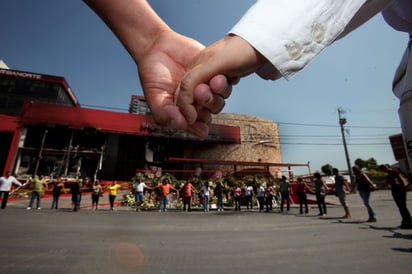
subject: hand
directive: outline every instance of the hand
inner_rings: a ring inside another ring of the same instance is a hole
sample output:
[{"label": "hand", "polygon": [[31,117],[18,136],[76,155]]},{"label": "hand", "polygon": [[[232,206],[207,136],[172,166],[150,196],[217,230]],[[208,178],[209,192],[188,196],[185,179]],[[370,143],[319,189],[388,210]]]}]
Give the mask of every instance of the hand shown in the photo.
[{"label": "hand", "polygon": [[[215,91],[222,88],[221,83],[215,87],[213,81],[216,80],[216,75],[224,75],[234,83],[241,77],[251,74],[267,63],[267,60],[242,38],[232,35],[228,35],[207,47],[198,55],[194,59],[180,85],[176,95],[176,103],[187,122],[192,123],[199,119],[205,119],[202,110],[206,109],[213,113],[219,113],[222,109],[224,105],[224,100],[230,96],[230,89],[218,92]],[[199,110],[198,105],[204,106]]]},{"label": "hand", "polygon": [[193,134],[202,138],[206,138],[208,133],[208,125],[211,121],[211,113],[215,113],[219,111],[223,108],[224,102],[222,98],[231,91],[231,85],[228,84],[225,76],[216,74],[196,87],[194,99],[191,103],[196,110],[196,115],[188,116],[183,115],[181,111],[174,101],[175,93],[178,89],[181,80],[186,73],[187,69],[193,58],[204,48],[201,44],[194,40],[171,31],[165,31],[159,35],[142,56],[138,63],[138,71],[146,100],[156,122],[161,125],[172,125],[179,129],[185,130]]}]

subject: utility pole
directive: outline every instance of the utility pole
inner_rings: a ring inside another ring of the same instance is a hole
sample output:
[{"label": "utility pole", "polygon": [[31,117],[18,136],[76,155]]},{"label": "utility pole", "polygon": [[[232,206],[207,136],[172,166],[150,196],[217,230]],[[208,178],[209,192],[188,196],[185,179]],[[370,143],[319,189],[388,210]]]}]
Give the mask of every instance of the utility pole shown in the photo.
[{"label": "utility pole", "polygon": [[346,159],[348,171],[350,179],[350,183],[353,184],[353,177],[351,165],[348,151],[347,146],[345,135],[344,124],[346,124],[346,118],[342,117],[342,113],[343,114],[346,112],[340,107],[336,110],[338,111],[339,119],[339,123],[341,130],[342,137],[343,143]]}]

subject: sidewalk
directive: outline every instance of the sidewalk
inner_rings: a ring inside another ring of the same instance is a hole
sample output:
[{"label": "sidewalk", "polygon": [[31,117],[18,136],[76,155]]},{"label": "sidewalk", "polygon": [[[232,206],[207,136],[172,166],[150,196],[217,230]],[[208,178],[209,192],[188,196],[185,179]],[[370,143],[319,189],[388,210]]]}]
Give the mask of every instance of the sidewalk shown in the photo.
[{"label": "sidewalk", "polygon": [[[123,195],[129,194],[129,190],[122,190],[118,192],[115,202],[115,209],[122,211],[134,211],[135,207],[126,206],[122,206]],[[59,201],[59,209],[72,209],[71,194],[61,194]],[[30,199],[22,198],[9,198],[8,206],[19,207],[25,208],[29,205]],[[80,207],[80,209],[92,209],[91,192],[83,192]],[[363,206],[360,197],[356,194],[347,194],[347,200],[350,207],[357,206]],[[110,206],[107,192],[105,192],[103,196],[99,200],[99,209],[104,210],[109,210]],[[328,207],[340,207],[339,199],[333,195],[326,195],[326,202]],[[50,209],[52,202],[52,195],[44,195],[41,200],[41,209]],[[308,204],[308,205],[311,210],[317,210],[317,207],[315,195],[308,194],[308,200],[313,202]],[[198,207],[192,207],[192,211],[202,211],[204,207],[200,206]],[[297,209],[300,204],[291,203],[291,209]],[[279,212],[279,205],[274,207],[273,212]],[[258,206],[254,204],[254,211],[258,211]],[[181,209],[169,208],[169,210],[181,211]],[[242,211],[246,211],[246,206],[241,206]],[[233,207],[226,207],[225,210],[233,210]],[[156,208],[148,211],[157,211],[157,208]],[[375,194],[379,195],[377,191]]]},{"label": "sidewalk", "polygon": [[[29,204],[31,198],[25,199],[27,198],[17,198],[11,197],[13,198],[9,198],[8,206],[18,207],[22,207],[26,208]],[[59,201],[59,209],[71,209],[72,207],[71,194],[61,194]],[[80,209],[92,209],[91,192],[83,192],[81,200]],[[50,209],[52,202],[52,195],[44,195],[41,199],[41,209]],[[115,203],[116,209],[120,209],[125,210],[130,209],[130,207],[122,207],[121,203],[124,194],[128,194],[128,191],[119,191]],[[99,209],[110,209],[110,206],[108,198],[108,194],[106,191],[103,196],[99,200]]]}]

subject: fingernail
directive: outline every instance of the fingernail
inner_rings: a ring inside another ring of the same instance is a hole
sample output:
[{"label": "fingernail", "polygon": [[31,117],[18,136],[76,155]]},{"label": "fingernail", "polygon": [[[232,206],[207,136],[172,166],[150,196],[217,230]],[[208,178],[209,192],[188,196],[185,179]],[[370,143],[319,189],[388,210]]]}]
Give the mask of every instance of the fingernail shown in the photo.
[{"label": "fingernail", "polygon": [[206,103],[208,104],[212,102],[214,97],[213,97],[212,93],[209,93],[208,99],[207,99]]}]

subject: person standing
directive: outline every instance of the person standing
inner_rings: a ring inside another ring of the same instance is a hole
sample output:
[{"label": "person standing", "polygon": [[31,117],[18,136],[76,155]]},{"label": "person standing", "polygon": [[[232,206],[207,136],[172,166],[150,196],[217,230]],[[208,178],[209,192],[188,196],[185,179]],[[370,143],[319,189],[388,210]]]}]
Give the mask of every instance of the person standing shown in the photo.
[{"label": "person standing", "polygon": [[70,189],[72,201],[72,210],[75,212],[80,209],[81,195],[81,182],[77,180],[70,185]]},{"label": "person standing", "polygon": [[202,193],[203,197],[203,208],[204,212],[208,212],[209,210],[210,192],[209,182],[207,180],[201,188],[200,191]]},{"label": "person standing", "polygon": [[41,197],[43,193],[43,186],[45,186],[47,191],[47,181],[45,180],[43,175],[39,177],[38,175],[35,175],[35,177],[33,181],[31,183],[32,189],[30,202],[28,208],[27,206],[27,210],[31,210],[35,199],[36,199],[36,206],[37,210],[40,210],[41,209],[40,204],[41,206]]},{"label": "person standing", "polygon": [[194,187],[192,183],[188,180],[183,186],[182,191],[183,209],[186,213],[186,211],[190,212],[191,210],[192,196],[193,192],[197,192],[196,188]]},{"label": "person standing", "polygon": [[272,211],[273,207],[273,200],[275,193],[273,186],[271,183],[268,183],[266,188],[265,191],[265,195],[266,211],[264,212],[268,212]]},{"label": "person standing", "polygon": [[52,193],[53,199],[52,201],[51,210],[55,209],[56,211],[58,208],[59,199],[62,191],[63,189],[64,191],[64,183],[62,179],[58,177],[57,181],[53,182],[53,186]]},{"label": "person standing", "polygon": [[239,185],[236,185],[233,191],[234,195],[235,209],[235,211],[240,211],[241,209],[241,195],[242,191]]},{"label": "person standing", "polygon": [[261,213],[264,209],[265,199],[265,189],[262,184],[259,184],[257,188],[257,195],[256,195],[259,205],[259,210]]},{"label": "person standing", "polygon": [[350,191],[350,188],[347,182],[344,178],[339,172],[338,168],[333,168],[332,171],[335,177],[335,181],[334,190],[335,194],[339,199],[340,203],[343,207],[345,212],[345,215],[341,218],[351,218],[351,215],[346,200],[346,191]]},{"label": "person standing", "polygon": [[2,198],[1,207],[1,209],[5,209],[7,205],[9,195],[12,185],[16,185],[19,187],[23,186],[22,185],[22,183],[17,180],[14,176],[12,176],[10,171],[8,171],[5,175],[5,176],[0,177],[0,198]]},{"label": "person standing", "polygon": [[327,208],[325,199],[328,188],[327,186],[321,178],[321,176],[319,172],[315,172],[314,175],[314,182],[316,199],[319,211],[318,217],[319,216],[326,216],[327,214]]},{"label": "person standing", "polygon": [[107,188],[109,192],[109,196],[110,210],[114,211],[114,203],[118,193],[119,188],[121,187],[117,182],[113,180],[111,186],[110,184]]},{"label": "person standing", "polygon": [[166,179],[163,179],[161,184],[157,186],[157,190],[158,188],[160,191],[160,203],[159,210],[160,212],[164,212],[167,211],[168,198],[168,194],[169,196],[171,190],[177,192],[177,189],[173,187],[170,183],[168,178],[164,178]]},{"label": "person standing", "polygon": [[290,208],[290,188],[291,190],[290,184],[286,177],[284,176],[282,176],[279,188],[281,195],[281,199],[280,210],[283,214],[284,210],[283,211],[284,206],[284,202],[286,201],[287,205],[287,212],[289,212]]},{"label": "person standing", "polygon": [[249,185],[248,184],[245,188],[245,198],[247,206],[247,210],[253,210],[253,197],[254,193],[253,186]]},{"label": "person standing", "polygon": [[401,224],[399,228],[404,229],[412,229],[412,219],[406,203],[407,199],[406,184],[407,186],[407,178],[397,170],[393,168],[389,165],[379,165],[379,169],[387,173],[386,181],[384,185],[380,188],[386,187],[386,186],[390,185],[393,199],[397,206],[402,219]]},{"label": "person standing", "polygon": [[306,186],[302,178],[298,178],[297,180],[296,193],[298,197],[299,201],[299,210],[300,214],[303,214],[303,207],[305,207],[305,214],[307,214],[309,213],[307,200],[307,191]]},{"label": "person standing", "polygon": [[364,204],[367,209],[369,217],[367,221],[368,222],[375,222],[377,221],[375,213],[370,204],[370,199],[371,191],[377,188],[375,186],[374,184],[370,179],[361,169],[358,165],[354,165],[352,169],[355,175],[355,183],[353,187],[352,186],[352,191],[357,188],[360,196]]},{"label": "person standing", "polygon": [[138,177],[136,182],[135,182],[133,186],[134,190],[136,207],[136,211],[140,211],[141,205],[144,201],[145,197],[144,196],[144,191],[147,187],[147,189],[152,189],[151,187],[147,186],[145,182],[143,182],[141,177]]},{"label": "person standing", "polygon": [[93,182],[91,198],[92,198],[92,209],[98,210],[99,198],[101,197],[103,193],[103,189],[101,185],[99,180],[95,180],[97,181]]},{"label": "person standing", "polygon": [[223,185],[220,179],[216,182],[216,186],[214,190],[214,194],[217,198],[217,210],[220,211],[224,211],[223,201],[223,197],[224,191]]}]

